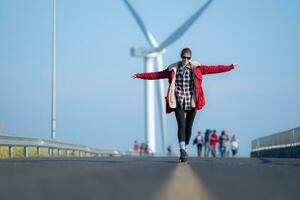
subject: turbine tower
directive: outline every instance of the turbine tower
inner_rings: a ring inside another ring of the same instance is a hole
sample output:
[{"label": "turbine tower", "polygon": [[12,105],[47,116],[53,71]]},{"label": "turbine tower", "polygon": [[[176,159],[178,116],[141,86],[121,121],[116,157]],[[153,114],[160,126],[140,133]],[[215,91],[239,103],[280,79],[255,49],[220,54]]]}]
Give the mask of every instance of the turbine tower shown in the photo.
[{"label": "turbine tower", "polygon": [[[150,45],[150,48],[136,47],[131,48],[131,55],[134,57],[144,57],[145,66],[144,71],[151,72],[155,71],[155,64],[158,71],[163,70],[163,53],[165,53],[165,48],[173,43],[183,35],[202,13],[203,13],[213,0],[209,0],[200,8],[178,28],[168,37],[159,45],[153,35],[146,27],[141,18],[132,6],[128,1],[129,0],[124,0],[125,5],[126,5],[133,16],[138,25],[146,39]],[[145,122],[146,142],[151,150],[155,153],[156,152],[155,137],[155,96],[155,81],[145,81]],[[162,144],[163,152],[165,152],[166,134],[167,134],[166,127],[164,98],[164,85],[163,80],[159,80],[157,86],[159,109],[160,123],[162,135]]]}]

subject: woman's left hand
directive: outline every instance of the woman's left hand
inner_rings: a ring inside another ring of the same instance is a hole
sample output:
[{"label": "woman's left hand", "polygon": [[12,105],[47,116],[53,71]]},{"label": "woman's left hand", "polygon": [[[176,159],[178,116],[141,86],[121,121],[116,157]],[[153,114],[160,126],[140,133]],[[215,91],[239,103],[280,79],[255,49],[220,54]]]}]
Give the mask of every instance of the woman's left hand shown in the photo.
[{"label": "woman's left hand", "polygon": [[233,63],[235,64],[232,64],[234,68],[237,68],[239,64],[237,63]]}]

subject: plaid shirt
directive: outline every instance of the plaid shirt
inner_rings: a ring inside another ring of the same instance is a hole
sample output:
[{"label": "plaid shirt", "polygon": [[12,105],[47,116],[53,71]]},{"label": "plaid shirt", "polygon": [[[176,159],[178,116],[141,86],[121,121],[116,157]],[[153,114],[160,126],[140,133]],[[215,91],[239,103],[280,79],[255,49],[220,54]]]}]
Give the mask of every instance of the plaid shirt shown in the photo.
[{"label": "plaid shirt", "polygon": [[188,66],[184,67],[181,65],[179,66],[176,74],[175,87],[175,94],[178,107],[179,106],[185,110],[190,110],[192,109],[191,104],[192,97],[194,90],[194,78],[193,71],[190,65],[190,63]]}]

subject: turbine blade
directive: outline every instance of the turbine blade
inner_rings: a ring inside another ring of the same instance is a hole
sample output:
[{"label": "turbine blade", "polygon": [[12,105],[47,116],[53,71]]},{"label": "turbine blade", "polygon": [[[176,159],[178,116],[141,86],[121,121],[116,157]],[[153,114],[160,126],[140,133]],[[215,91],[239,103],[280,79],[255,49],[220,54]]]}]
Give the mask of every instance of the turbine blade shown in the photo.
[{"label": "turbine blade", "polygon": [[136,21],[138,25],[142,31],[143,35],[144,35],[151,46],[151,47],[156,48],[158,47],[158,44],[153,35],[150,31],[148,31],[144,23],[139,15],[127,0],[124,0],[125,5],[126,5]]},{"label": "turbine blade", "polygon": [[211,3],[214,0],[209,0],[198,10],[184,23],[175,31],[164,41],[161,44],[158,48],[157,51],[159,51],[165,48],[174,42],[184,34],[188,29],[196,20],[207,8]]}]

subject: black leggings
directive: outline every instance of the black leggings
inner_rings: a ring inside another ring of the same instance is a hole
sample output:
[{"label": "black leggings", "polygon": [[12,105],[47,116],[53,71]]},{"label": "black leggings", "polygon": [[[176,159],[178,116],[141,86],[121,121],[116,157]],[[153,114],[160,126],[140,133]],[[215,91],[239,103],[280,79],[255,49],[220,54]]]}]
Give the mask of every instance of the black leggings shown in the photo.
[{"label": "black leggings", "polygon": [[[182,108],[176,108],[175,113],[176,118],[178,126],[178,141],[181,142],[185,142],[186,145],[188,145],[191,137],[192,129],[193,122],[195,117],[196,113],[194,109],[190,110],[185,110]],[[186,113],[186,117],[185,115]]]}]

